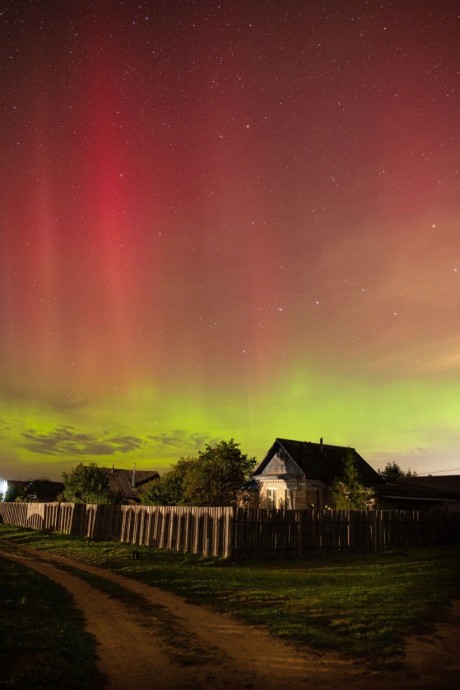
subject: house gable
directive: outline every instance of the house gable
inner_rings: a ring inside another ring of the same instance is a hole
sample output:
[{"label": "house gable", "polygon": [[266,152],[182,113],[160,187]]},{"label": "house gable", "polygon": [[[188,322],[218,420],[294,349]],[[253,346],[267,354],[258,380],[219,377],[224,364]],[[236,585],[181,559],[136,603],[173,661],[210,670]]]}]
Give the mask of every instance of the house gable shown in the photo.
[{"label": "house gable", "polygon": [[278,449],[274,451],[272,457],[267,462],[259,476],[264,477],[274,475],[279,477],[286,476],[299,476],[303,475],[302,469],[297,464],[290,456]]}]

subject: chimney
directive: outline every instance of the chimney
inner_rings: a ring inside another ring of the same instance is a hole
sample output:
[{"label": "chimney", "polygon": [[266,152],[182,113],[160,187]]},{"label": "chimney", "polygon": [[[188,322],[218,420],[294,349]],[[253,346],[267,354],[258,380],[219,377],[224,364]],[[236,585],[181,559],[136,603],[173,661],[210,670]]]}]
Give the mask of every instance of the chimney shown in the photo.
[{"label": "chimney", "polygon": [[322,454],[323,451],[323,437],[321,437],[320,440],[320,450]]},{"label": "chimney", "polygon": [[114,474],[114,464],[112,465],[111,474]]},{"label": "chimney", "polygon": [[133,466],[132,479],[132,487],[135,488],[136,484],[136,465],[135,462]]}]

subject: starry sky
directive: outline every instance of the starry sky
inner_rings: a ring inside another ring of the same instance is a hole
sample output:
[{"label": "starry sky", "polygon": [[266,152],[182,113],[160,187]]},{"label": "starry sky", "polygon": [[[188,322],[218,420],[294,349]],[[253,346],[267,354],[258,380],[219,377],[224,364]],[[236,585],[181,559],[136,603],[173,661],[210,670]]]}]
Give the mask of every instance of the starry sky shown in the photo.
[{"label": "starry sky", "polygon": [[1,0],[0,5],[0,474],[9,478],[59,477],[78,462],[164,471],[181,456],[195,453],[207,443],[234,437],[243,451],[261,460],[276,436],[355,447],[377,470],[392,461],[421,473],[460,471],[460,14],[459,2],[423,0],[125,0]]}]

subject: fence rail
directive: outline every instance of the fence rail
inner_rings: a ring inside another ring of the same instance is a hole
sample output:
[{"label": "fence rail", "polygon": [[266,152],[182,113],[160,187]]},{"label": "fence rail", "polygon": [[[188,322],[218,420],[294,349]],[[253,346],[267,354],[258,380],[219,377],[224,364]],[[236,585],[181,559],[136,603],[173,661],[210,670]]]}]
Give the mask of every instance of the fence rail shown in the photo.
[{"label": "fence rail", "polygon": [[102,540],[112,540],[131,544],[163,548],[210,557],[237,558],[303,557],[313,553],[326,551],[367,552],[406,548],[413,546],[460,543],[460,514],[435,512],[378,510],[368,511],[265,510],[237,508],[132,506],[59,503],[0,503],[0,513],[5,523],[42,530],[48,530]]}]

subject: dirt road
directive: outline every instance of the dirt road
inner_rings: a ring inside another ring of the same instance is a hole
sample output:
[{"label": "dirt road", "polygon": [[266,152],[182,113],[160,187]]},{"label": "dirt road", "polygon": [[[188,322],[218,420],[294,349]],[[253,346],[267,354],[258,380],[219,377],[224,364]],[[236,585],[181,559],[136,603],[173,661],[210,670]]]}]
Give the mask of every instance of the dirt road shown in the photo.
[{"label": "dirt road", "polygon": [[[371,668],[345,660],[333,654],[322,654],[309,650],[299,651],[262,631],[200,606],[193,605],[174,595],[99,568],[47,553],[16,545],[14,554],[10,549],[0,552],[1,557],[12,558],[58,582],[72,593],[77,607],[84,613],[87,629],[95,635],[98,642],[99,666],[107,679],[107,690],[153,689],[158,690],[213,690],[246,688],[253,690],[323,690],[327,689],[382,690],[402,684],[409,690],[449,690],[457,687],[459,674],[460,606],[456,607],[452,624],[441,624],[431,637],[408,640],[405,670],[396,672],[374,673]],[[116,589],[111,596],[101,591],[103,584]]]}]

